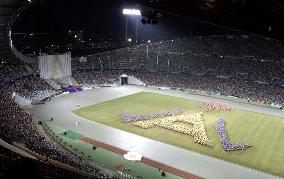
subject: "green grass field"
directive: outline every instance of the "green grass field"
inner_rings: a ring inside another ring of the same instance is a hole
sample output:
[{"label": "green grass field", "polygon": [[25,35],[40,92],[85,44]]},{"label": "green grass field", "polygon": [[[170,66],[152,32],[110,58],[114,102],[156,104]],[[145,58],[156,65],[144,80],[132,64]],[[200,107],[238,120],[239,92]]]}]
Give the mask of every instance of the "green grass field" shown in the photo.
[{"label": "green grass field", "polygon": [[[276,117],[242,110],[235,109],[230,112],[214,111],[206,112],[206,110],[200,107],[201,103],[180,98],[164,95],[152,93],[141,92],[139,93],[101,103],[73,111],[77,115],[87,119],[143,136],[159,141],[204,154],[245,166],[267,172],[276,175],[284,177],[284,119],[280,117]],[[197,144],[193,141],[193,137],[171,131],[158,127],[147,129],[136,127],[131,123],[123,123],[121,117],[122,113],[127,112],[134,114],[140,114],[152,112],[157,112],[169,110],[179,107],[190,113],[204,112],[204,120],[206,127],[207,134],[213,145],[213,149],[199,144]],[[225,152],[223,149],[216,132],[214,124],[216,120],[223,116],[225,120],[225,128],[228,132],[229,137],[232,142],[239,143],[248,143],[254,147],[243,151]]]},{"label": "green grass field", "polygon": [[[123,168],[131,168],[130,172],[123,172],[127,174],[134,176],[143,176],[143,178],[156,179],[162,179],[161,173],[158,169],[142,163],[140,162],[134,162],[125,160],[121,155],[114,153],[99,147],[94,151],[93,149],[93,145],[80,140],[81,135],[72,131],[65,129],[55,125],[50,122],[46,122],[44,126],[52,133],[57,136],[57,140],[61,142],[65,146],[69,148],[76,149],[76,151],[79,155],[83,155],[89,160],[93,162],[97,165],[110,170],[115,171],[123,171]],[[167,179],[181,179],[181,177],[174,175],[170,173],[167,173]],[[117,169],[114,167],[118,164],[123,164],[123,167],[121,169]],[[66,135],[63,133],[66,132]]]}]

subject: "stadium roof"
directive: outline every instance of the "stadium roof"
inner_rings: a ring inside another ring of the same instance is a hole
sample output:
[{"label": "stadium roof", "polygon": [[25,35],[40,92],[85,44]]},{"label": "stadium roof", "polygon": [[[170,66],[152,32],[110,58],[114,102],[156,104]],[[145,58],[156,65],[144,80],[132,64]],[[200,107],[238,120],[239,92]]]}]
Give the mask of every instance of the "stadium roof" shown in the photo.
[{"label": "stadium roof", "polygon": [[[123,3],[125,5],[129,5],[142,6],[142,10],[150,9],[159,12],[165,12],[192,19],[199,21],[205,22],[240,30],[246,32],[250,32],[282,40],[284,40],[284,1],[276,0],[180,0],[176,1],[168,0],[114,0],[114,1]],[[13,58],[9,44],[9,39],[8,32],[9,22],[13,22],[13,15],[16,16],[19,12],[19,8],[30,3],[36,3],[38,0],[0,0],[0,60],[5,59]],[[95,2],[98,0],[83,0],[89,2]]]},{"label": "stadium roof", "polygon": [[[0,0],[0,60],[8,59],[12,57],[10,46],[9,48],[9,44],[8,29],[9,23],[14,14],[18,11],[19,7],[24,4],[23,0]],[[26,4],[28,2],[27,0]]]},{"label": "stadium roof", "polygon": [[187,17],[198,20],[204,21],[222,26],[241,30],[242,31],[255,33],[280,39],[284,40],[284,32],[283,34],[284,26],[284,1],[278,0],[180,0],[176,1],[170,0],[121,0],[125,3],[132,4],[138,4],[152,8],[157,10],[166,11],[178,15]]}]

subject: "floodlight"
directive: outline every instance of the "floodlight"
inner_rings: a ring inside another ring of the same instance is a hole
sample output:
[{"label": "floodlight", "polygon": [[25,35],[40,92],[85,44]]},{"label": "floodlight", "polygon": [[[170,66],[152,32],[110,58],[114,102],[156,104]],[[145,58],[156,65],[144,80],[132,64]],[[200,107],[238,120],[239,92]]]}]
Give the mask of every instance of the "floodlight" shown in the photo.
[{"label": "floodlight", "polygon": [[129,15],[140,16],[141,14],[140,10],[134,9],[123,9],[123,14],[125,15]]}]

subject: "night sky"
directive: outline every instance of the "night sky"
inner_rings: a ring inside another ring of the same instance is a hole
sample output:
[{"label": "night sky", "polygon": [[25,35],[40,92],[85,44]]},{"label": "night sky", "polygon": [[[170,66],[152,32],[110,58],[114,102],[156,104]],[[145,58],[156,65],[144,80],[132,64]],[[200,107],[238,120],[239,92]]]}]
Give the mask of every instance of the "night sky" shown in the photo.
[{"label": "night sky", "polygon": [[[31,6],[17,21],[14,25],[12,32],[15,33],[66,33],[70,30],[84,30],[84,38],[124,38],[125,32],[125,17],[122,13],[122,9],[127,6],[120,1],[116,0],[42,0],[42,2],[36,5]],[[167,12],[162,12],[162,17],[157,25],[143,25],[140,21],[142,17],[139,17],[138,37],[138,41],[145,40],[157,40],[170,39],[189,36],[190,34],[197,35],[226,34],[230,34],[237,33],[222,28],[194,21],[181,17],[171,15]],[[136,17],[128,17],[128,36],[133,39],[135,38]]]}]

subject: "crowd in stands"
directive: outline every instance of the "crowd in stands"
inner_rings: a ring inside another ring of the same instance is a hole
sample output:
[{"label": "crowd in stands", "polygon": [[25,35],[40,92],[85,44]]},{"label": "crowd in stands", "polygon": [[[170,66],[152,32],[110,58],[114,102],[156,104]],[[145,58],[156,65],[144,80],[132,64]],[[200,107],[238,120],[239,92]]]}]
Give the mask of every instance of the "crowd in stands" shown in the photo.
[{"label": "crowd in stands", "polygon": [[119,83],[118,72],[116,71],[109,70],[99,71],[95,71],[89,70],[87,71],[73,71],[73,72],[72,76],[75,78],[78,83],[84,86],[90,86],[88,85],[94,86],[98,85],[97,86],[113,84],[117,84]]},{"label": "crowd in stands", "polygon": [[89,56],[80,64],[79,60],[74,60],[74,64],[73,69],[81,69],[85,68],[94,69],[141,69],[151,71],[186,72],[193,74],[206,74],[218,76],[219,75],[230,77],[239,78],[255,81],[260,81],[265,83],[284,84],[283,78],[284,74],[283,70],[284,64],[284,48],[281,42],[256,36],[218,36],[194,37],[149,43],[133,46],[106,52]]},{"label": "crowd in stands", "polygon": [[20,64],[11,64],[4,61],[3,60],[0,64],[0,81],[1,83],[7,81],[11,81],[9,80],[24,76],[29,75],[30,73],[28,70],[26,65]]},{"label": "crowd in stands", "polygon": [[17,142],[23,145],[29,149],[41,155],[45,156],[50,159],[56,160],[60,162],[65,163],[76,168],[96,175],[96,178],[104,179],[108,179],[109,177],[84,164],[58,146],[47,140],[44,135],[39,132],[32,118],[32,115],[28,113],[23,109],[15,103],[11,97],[11,93],[6,89],[0,89],[0,107],[1,105],[0,114],[0,138],[1,138],[10,143]]},{"label": "crowd in stands", "polygon": [[[86,57],[83,61],[79,59],[73,60],[72,65],[74,77],[83,84],[89,84],[104,83],[110,79],[118,80],[118,75],[122,73],[115,70],[132,70],[127,72],[128,75],[132,75],[148,85],[153,86],[160,86],[191,89],[206,91],[212,93],[243,98],[257,102],[273,103],[277,104],[284,105],[284,46],[279,42],[271,39],[255,36],[220,36],[194,37],[164,41],[143,44],[139,45],[115,50],[93,55]],[[104,72],[94,72],[99,69]],[[112,73],[110,69],[114,70]]]},{"label": "crowd in stands", "polygon": [[[34,103],[36,103],[46,98],[48,98],[59,93],[59,91],[54,89],[50,86],[42,79],[39,76],[29,72],[28,68],[24,65],[15,65],[2,63],[0,67],[1,68],[0,75],[0,80],[1,84],[0,95],[0,137],[1,138],[10,143],[17,142],[23,145],[29,149],[49,159],[52,159],[61,162],[92,174],[94,178],[107,179],[111,177],[109,177],[98,170],[90,167],[74,156],[55,144],[51,141],[47,140],[43,134],[39,132],[33,120],[32,115],[27,112],[14,102],[12,95],[14,92],[18,95]],[[43,163],[37,163],[38,169],[46,175],[54,176],[57,178],[68,178],[68,176],[76,175],[56,168],[52,170],[48,167],[44,169],[39,168]],[[48,163],[44,163],[44,166],[49,165]],[[81,176],[76,177],[81,179]]]},{"label": "crowd in stands", "polygon": [[6,141],[11,142],[15,141],[24,144],[28,148],[38,153],[53,159],[60,161],[64,163],[70,163],[77,166],[75,162],[70,157],[60,150],[54,145],[45,140],[45,137],[40,133],[38,131],[32,119],[32,115],[28,113],[14,102],[12,98],[10,93],[5,89],[1,89],[0,94],[0,103],[1,107],[0,114],[1,119],[0,122],[1,128],[0,137]]},{"label": "crowd in stands", "polygon": [[59,93],[59,91],[55,90],[50,86],[42,79],[36,75],[28,75],[30,76],[20,77],[16,79],[12,79],[10,82],[6,83],[6,85],[10,91],[14,92],[18,95],[32,102],[32,103],[36,103],[44,99],[55,95]]},{"label": "crowd in stands", "polygon": [[32,104],[37,103],[42,100],[49,97],[56,95],[59,91],[55,90],[42,79],[31,70],[27,65],[21,64],[13,64],[3,61],[0,65],[0,83],[2,88],[5,88],[12,92],[14,92],[18,95],[30,101]]},{"label": "crowd in stands", "polygon": [[[10,143],[15,142],[19,143],[34,152],[46,157],[46,158],[58,161],[92,174],[93,178],[104,179],[109,179],[110,177],[99,170],[89,166],[79,158],[52,142],[45,138],[45,135],[39,132],[33,120],[32,115],[28,113],[15,102],[12,96],[13,93],[25,99],[30,101],[34,104],[40,102],[40,101],[58,94],[60,91],[53,88],[37,75],[30,70],[26,65],[15,65],[4,62],[0,66],[1,69],[0,74],[0,107],[1,105],[0,114],[0,138],[1,138]],[[67,172],[56,168],[52,171],[48,167],[39,171],[47,175],[55,176],[57,178],[68,178],[68,176],[73,177],[77,175],[73,174],[72,176]],[[38,170],[42,163],[37,163]],[[101,81],[103,81],[104,76],[101,75]],[[75,178],[82,178],[81,175]],[[45,165],[49,165],[47,162]]]},{"label": "crowd in stands", "polygon": [[205,91],[211,94],[219,95],[232,96],[259,103],[274,104],[278,104],[284,106],[284,87],[282,86],[274,85],[247,80],[234,78],[229,78],[219,77],[208,75],[197,75],[185,73],[156,72],[136,71],[126,71],[122,70],[120,71],[114,70],[95,71],[90,70],[86,71],[74,71],[73,74],[74,78],[78,81],[79,84],[97,85],[101,84],[112,83],[112,82],[119,83],[119,75],[126,73],[127,75],[131,75],[142,81],[144,83],[149,86],[166,87],[188,89],[194,90]]},{"label": "crowd in stands", "polygon": [[207,91],[213,94],[219,94],[229,96],[233,96],[254,101],[254,102],[265,103],[273,103],[277,104],[284,105],[284,88],[280,86],[272,86],[268,84],[258,83],[252,81],[248,81],[237,79],[224,78],[220,78],[212,76],[204,75],[193,75],[182,73],[166,73],[162,72],[158,73],[144,72],[129,72],[134,76],[139,79],[147,85],[151,86],[168,87],[178,88],[191,89],[203,91]]},{"label": "crowd in stands", "polygon": [[90,177],[80,175],[80,174],[55,166],[47,162],[28,158],[21,155],[10,150],[5,148],[5,147],[0,146],[0,178],[4,179],[19,178],[39,179],[42,178],[49,178],[64,179],[75,178],[79,179],[88,178]]}]

